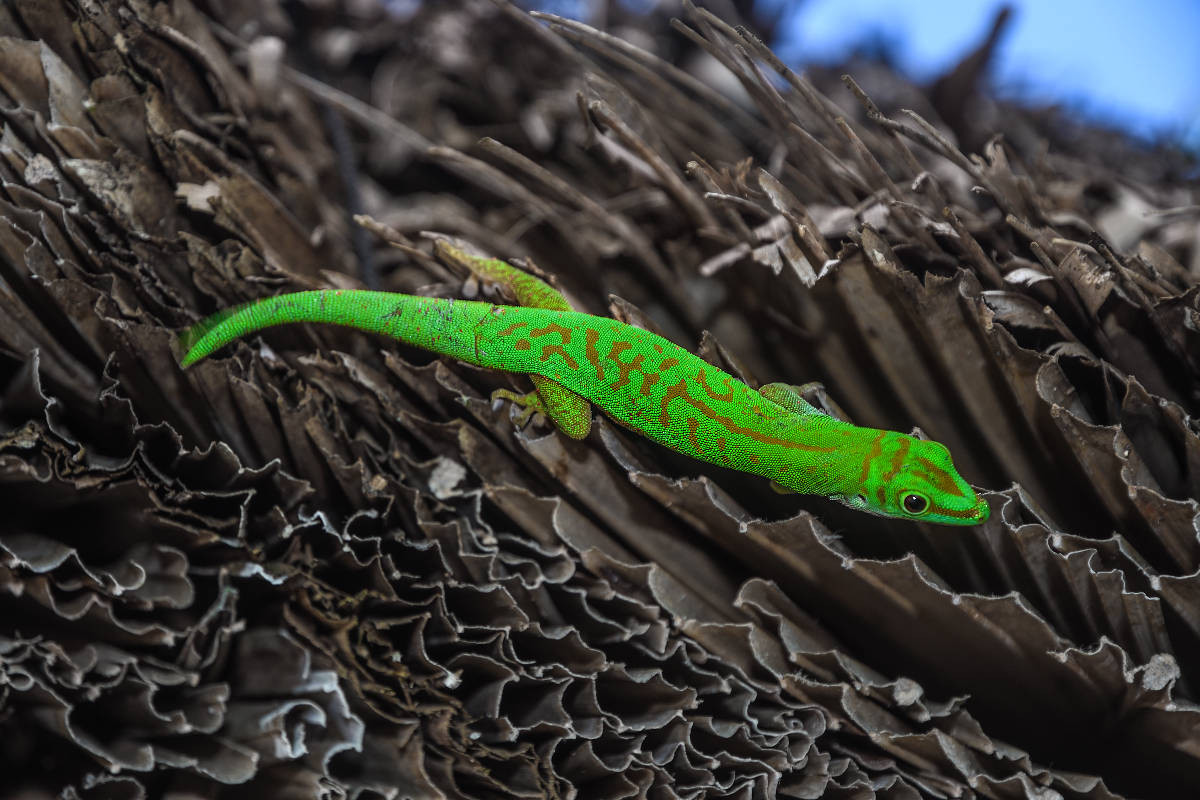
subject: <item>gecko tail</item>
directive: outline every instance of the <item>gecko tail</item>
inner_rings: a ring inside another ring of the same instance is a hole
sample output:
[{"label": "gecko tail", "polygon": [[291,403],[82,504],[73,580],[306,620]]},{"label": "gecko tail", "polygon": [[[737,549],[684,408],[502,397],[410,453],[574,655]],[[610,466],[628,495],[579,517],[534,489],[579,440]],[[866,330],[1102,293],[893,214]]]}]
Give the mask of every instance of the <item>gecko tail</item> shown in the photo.
[{"label": "gecko tail", "polygon": [[260,300],[251,300],[219,311],[200,321],[178,335],[176,339],[178,350],[184,354],[179,364],[185,369],[210,354],[224,344],[237,336],[221,338],[217,329],[230,319],[240,314]]},{"label": "gecko tail", "polygon": [[391,337],[430,351],[475,363],[480,363],[474,332],[481,320],[489,317],[495,307],[491,304],[364,290],[306,290],[252,301],[219,311],[194,325],[180,336],[181,366],[186,368],[237,339],[270,327],[295,323],[314,323],[338,325]]}]

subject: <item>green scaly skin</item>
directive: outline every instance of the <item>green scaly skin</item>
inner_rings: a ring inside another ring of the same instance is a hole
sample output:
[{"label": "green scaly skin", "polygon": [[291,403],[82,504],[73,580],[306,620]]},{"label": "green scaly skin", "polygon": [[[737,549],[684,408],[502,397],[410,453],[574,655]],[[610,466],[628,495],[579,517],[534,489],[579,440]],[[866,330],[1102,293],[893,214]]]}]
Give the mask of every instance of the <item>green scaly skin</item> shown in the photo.
[{"label": "green scaly skin", "polygon": [[946,446],[900,433],[855,426],[820,412],[788,384],[768,384],[757,391],[667,339],[616,320],[573,311],[561,294],[545,283],[500,261],[478,258],[439,241],[438,255],[502,286],[520,305],[432,298],[374,291],[328,290],[291,293],[219,312],[183,335],[185,368],[234,340],[267,327],[294,322],[331,323],[387,335],[415,346],[484,367],[530,375],[536,389],[527,395],[496,392],[524,407],[523,419],[538,411],[548,417],[567,435],[581,439],[589,433],[593,403],[620,424],[674,450],[702,460],[762,476],[791,491],[829,496],[859,510],[884,516],[951,525],[975,525],[988,519],[989,507],[956,472]]}]

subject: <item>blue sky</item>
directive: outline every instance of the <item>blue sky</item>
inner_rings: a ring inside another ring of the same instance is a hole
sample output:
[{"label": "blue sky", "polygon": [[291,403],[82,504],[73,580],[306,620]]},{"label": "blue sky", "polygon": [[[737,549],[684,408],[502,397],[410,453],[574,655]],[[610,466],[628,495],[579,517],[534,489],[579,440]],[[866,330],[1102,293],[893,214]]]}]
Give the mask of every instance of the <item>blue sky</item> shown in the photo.
[{"label": "blue sky", "polygon": [[[996,88],[1004,95],[1040,102],[1059,102],[1090,117],[1143,135],[1170,134],[1200,151],[1200,0],[1013,0],[1014,14],[992,70]],[[950,66],[985,34],[999,0],[759,0],[770,8],[786,8],[777,52],[792,65],[836,61],[864,39],[885,40],[893,45],[901,66],[911,77],[926,81]],[[561,13],[586,14],[589,0],[544,0],[540,5]],[[659,5],[675,11],[679,0],[622,0],[629,7],[642,9]]]},{"label": "blue sky", "polygon": [[[1136,3],[1107,0],[1030,0],[1012,3],[1015,11],[991,72],[997,88],[1004,94],[1039,101],[1062,102],[1084,113],[1146,135],[1166,130],[1200,147],[1200,0],[1145,0]],[[999,4],[996,0],[810,0],[768,0],[768,5],[788,7],[777,50],[791,63],[835,60],[867,36],[894,42],[901,67],[921,81],[938,75],[984,35]]]}]

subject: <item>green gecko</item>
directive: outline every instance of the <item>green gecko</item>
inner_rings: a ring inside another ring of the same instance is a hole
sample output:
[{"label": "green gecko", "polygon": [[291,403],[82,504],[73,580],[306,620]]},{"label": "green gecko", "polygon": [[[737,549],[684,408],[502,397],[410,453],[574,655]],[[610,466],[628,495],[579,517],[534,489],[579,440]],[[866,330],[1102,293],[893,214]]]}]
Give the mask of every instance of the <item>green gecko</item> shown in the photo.
[{"label": "green gecko", "polygon": [[180,337],[185,353],[181,363],[186,368],[233,340],[270,326],[298,322],[332,323],[387,335],[415,346],[486,368],[528,374],[535,389],[524,396],[500,389],[492,397],[510,400],[521,406],[520,425],[536,412],[545,415],[565,434],[579,440],[589,435],[593,403],[618,423],[682,454],[765,477],[787,491],[828,496],[856,509],[882,516],[952,525],[978,525],[989,517],[989,507],[956,471],[945,445],[896,432],[855,426],[821,412],[802,397],[796,387],[776,382],[754,389],[687,350],[654,333],[612,319],[574,311],[561,293],[546,283],[499,260],[475,257],[439,240],[438,255],[505,289],[519,304],[509,305],[361,290],[302,291],[256,301],[216,313]]}]

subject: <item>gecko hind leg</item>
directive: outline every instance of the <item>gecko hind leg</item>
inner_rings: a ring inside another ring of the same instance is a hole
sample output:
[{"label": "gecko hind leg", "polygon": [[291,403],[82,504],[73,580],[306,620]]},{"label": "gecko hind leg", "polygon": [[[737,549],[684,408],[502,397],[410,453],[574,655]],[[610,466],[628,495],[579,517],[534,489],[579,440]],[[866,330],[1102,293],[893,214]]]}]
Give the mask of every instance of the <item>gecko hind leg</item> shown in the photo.
[{"label": "gecko hind leg", "polygon": [[478,256],[467,252],[443,240],[439,240],[434,243],[435,252],[443,261],[468,271],[473,275],[497,285],[516,300],[517,306],[568,311],[574,310],[563,294],[548,283],[534,275],[514,267],[503,260]]},{"label": "gecko hind leg", "polygon": [[529,375],[536,389],[526,394],[518,394],[506,389],[497,389],[491,395],[493,401],[510,401],[522,409],[515,422],[518,427],[524,427],[535,414],[540,414],[553,422],[558,429],[571,438],[584,439],[591,430],[592,418],[590,403],[578,394],[556,382],[539,375]]},{"label": "gecko hind leg", "polygon": [[[434,245],[435,251],[444,261],[467,270],[476,276],[496,283],[515,298],[518,304],[523,307],[563,311],[573,310],[564,295],[548,283],[499,259],[490,259],[474,255],[440,239]],[[575,392],[544,376],[529,374],[536,390],[523,396],[502,388],[491,395],[493,400],[509,400],[523,409],[517,418],[517,424],[522,427],[536,414],[540,414],[554,422],[558,429],[571,438],[584,439],[590,431],[592,420],[591,403]]]}]

